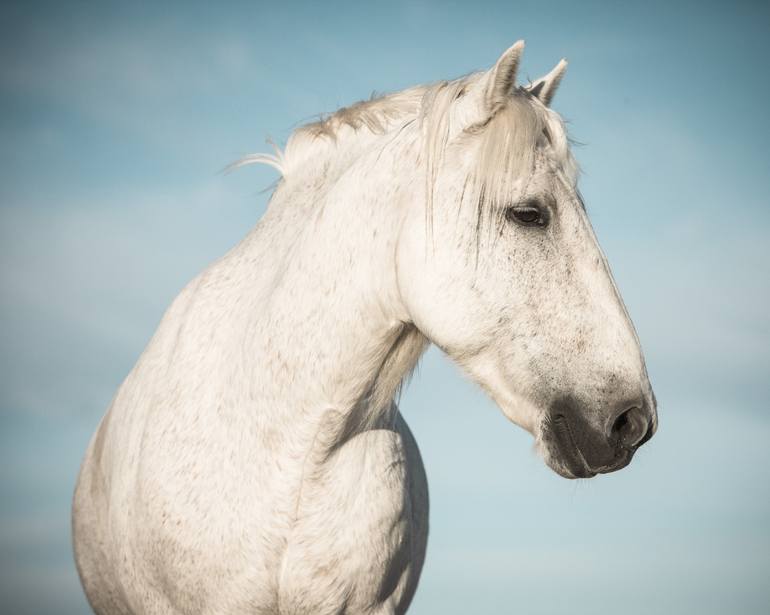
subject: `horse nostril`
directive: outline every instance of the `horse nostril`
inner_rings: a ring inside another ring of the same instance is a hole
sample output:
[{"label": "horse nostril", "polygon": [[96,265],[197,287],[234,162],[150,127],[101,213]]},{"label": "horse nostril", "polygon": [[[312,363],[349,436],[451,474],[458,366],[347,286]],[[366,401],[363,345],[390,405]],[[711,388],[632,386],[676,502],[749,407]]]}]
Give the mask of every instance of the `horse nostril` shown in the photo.
[{"label": "horse nostril", "polygon": [[630,449],[636,447],[640,444],[647,434],[650,426],[647,418],[645,414],[640,408],[632,407],[618,416],[613,425],[611,431],[611,435],[619,440],[622,446]]}]

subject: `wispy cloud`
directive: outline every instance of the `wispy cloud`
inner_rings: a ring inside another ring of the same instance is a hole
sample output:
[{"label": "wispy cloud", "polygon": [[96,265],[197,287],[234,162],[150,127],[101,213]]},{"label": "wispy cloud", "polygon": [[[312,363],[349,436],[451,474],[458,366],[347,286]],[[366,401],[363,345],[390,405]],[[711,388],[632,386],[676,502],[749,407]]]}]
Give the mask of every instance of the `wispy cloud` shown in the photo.
[{"label": "wispy cloud", "polygon": [[0,306],[5,319],[3,396],[6,406],[48,413],[82,407],[84,392],[95,389],[88,397],[104,400],[104,381],[114,386],[114,375],[108,375],[118,364],[124,374],[127,362],[137,356],[169,302],[191,278],[240,239],[259,216],[257,207],[232,188],[238,185],[219,175],[176,194],[144,192],[121,195],[118,200],[90,203],[81,201],[59,202],[55,208],[18,204],[0,211],[2,245],[0,271],[4,289]]}]

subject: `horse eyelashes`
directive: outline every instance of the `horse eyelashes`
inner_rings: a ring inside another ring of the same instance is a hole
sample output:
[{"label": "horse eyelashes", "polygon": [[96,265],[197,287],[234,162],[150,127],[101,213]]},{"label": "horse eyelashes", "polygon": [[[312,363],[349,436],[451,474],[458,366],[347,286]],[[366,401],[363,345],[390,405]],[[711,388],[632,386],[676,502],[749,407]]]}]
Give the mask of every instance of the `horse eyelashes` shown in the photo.
[{"label": "horse eyelashes", "polygon": [[548,221],[548,217],[545,208],[535,202],[528,202],[523,204],[513,205],[506,208],[505,213],[506,220],[523,226],[538,226],[543,227],[547,225]]}]

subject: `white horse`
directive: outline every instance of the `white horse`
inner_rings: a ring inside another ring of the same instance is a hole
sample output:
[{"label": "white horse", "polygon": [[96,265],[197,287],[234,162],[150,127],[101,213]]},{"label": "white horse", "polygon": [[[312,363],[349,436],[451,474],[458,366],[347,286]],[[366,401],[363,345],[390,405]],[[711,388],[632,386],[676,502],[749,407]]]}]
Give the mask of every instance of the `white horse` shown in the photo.
[{"label": "white horse", "polygon": [[253,156],[242,162],[265,162],[283,174],[265,216],[241,243],[192,281],[173,302],[141,358],[122,385],[87,450],[74,497],[73,530],[77,566],[90,603],[98,614],[279,614],[404,613],[413,596],[424,559],[428,524],[427,484],[418,449],[393,399],[430,342],[441,348],[490,394],[508,418],[533,434],[546,463],[564,477],[588,477],[622,468],[657,426],[655,403],[636,335],[591,228],[576,187],[577,171],[559,115],[547,108],[567,63],[525,88],[514,82],[524,43],[518,41],[488,71],[359,103],[294,132],[283,154]]}]

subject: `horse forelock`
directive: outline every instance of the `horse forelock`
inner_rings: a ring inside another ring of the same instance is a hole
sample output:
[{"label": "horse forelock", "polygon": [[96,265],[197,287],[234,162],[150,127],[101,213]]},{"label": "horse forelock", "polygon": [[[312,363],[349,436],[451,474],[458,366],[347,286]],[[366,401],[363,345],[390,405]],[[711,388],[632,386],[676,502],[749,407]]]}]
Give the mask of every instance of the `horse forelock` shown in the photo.
[{"label": "horse forelock", "polygon": [[[562,176],[563,181],[574,188],[577,183],[579,168],[570,150],[568,137],[560,116],[544,106],[523,89],[518,89],[488,118],[465,131],[468,139],[478,138],[476,159],[470,175],[471,192],[466,196],[481,207],[509,202],[525,191],[532,175],[538,158],[545,158],[553,171]],[[478,215],[483,218],[487,213],[481,210]]]}]

